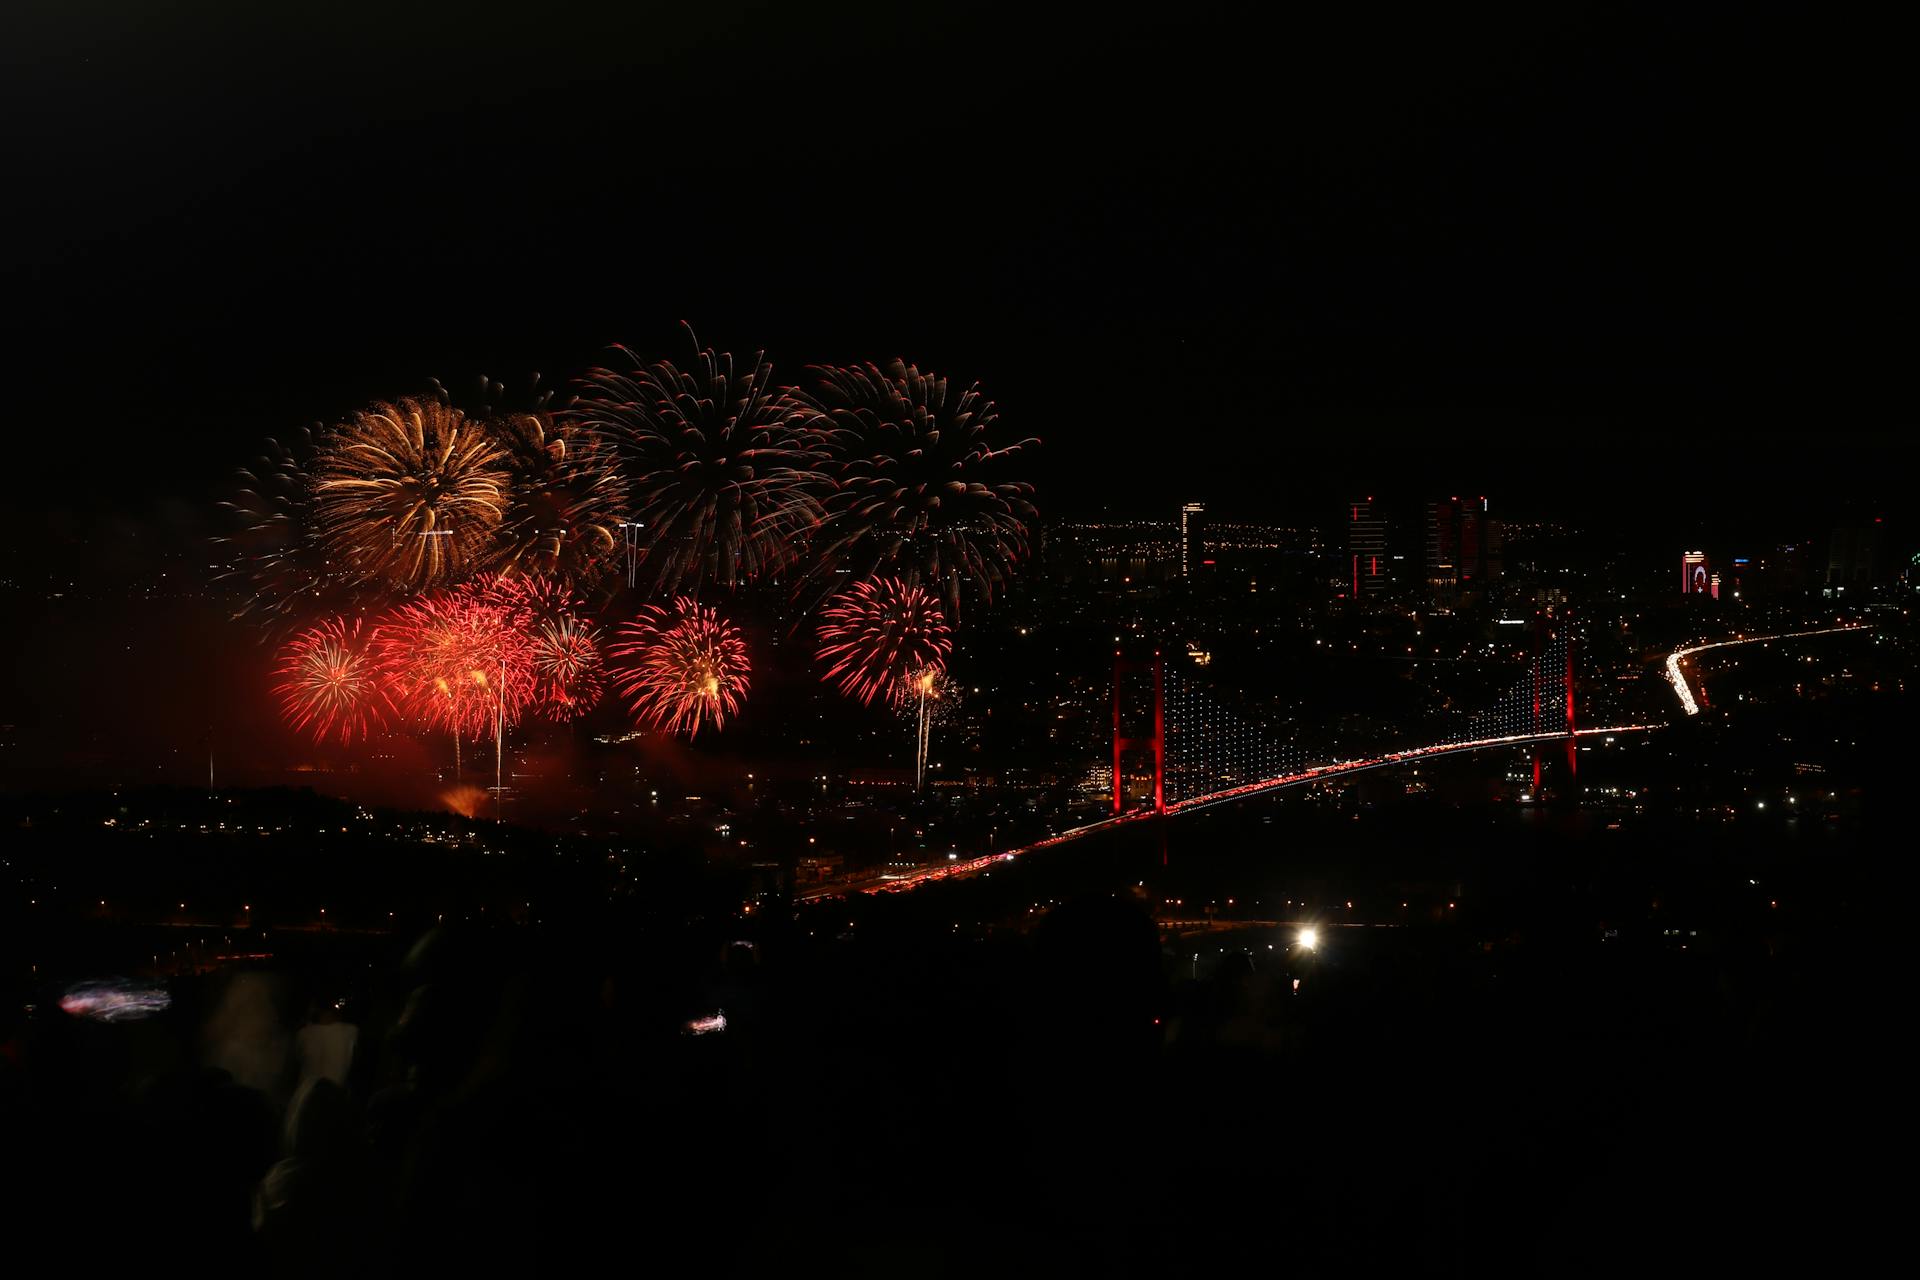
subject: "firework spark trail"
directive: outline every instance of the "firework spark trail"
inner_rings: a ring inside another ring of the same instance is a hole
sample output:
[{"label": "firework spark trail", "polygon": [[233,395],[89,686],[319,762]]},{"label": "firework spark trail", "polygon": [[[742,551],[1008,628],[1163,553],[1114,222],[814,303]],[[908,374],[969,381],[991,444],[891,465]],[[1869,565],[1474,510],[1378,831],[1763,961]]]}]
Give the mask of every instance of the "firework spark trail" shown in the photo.
[{"label": "firework spark trail", "polygon": [[929,666],[908,676],[900,687],[904,692],[894,700],[895,709],[913,726],[915,737],[916,791],[923,787],[929,759],[932,729],[957,717],[959,689],[944,670]]},{"label": "firework spark trail", "polygon": [[848,367],[813,366],[819,384],[813,401],[827,421],[826,442],[835,464],[836,489],[828,499],[814,566],[815,579],[844,567],[862,575],[884,570],[930,586],[957,612],[964,584],[969,584],[987,601],[1008,579],[1028,548],[1029,522],[1036,518],[1031,484],[992,479],[1000,465],[1040,442],[1034,438],[997,448],[987,437],[998,421],[997,408],[974,385],[954,395],[947,380],[896,360],[883,367],[870,363]]},{"label": "firework spark trail", "polygon": [[454,582],[483,566],[508,505],[512,480],[503,446],[486,425],[436,401],[404,399],[372,406],[325,435],[312,468],[317,538],[347,572],[363,583],[387,582],[413,588]]},{"label": "firework spark trail", "polygon": [[748,688],[749,665],[744,642],[737,628],[719,616],[716,610],[683,596],[676,599],[670,608],[653,605],[643,607],[638,618],[623,625],[611,653],[615,686],[629,700],[633,715],[643,724],[692,737],[707,724],[722,729],[728,716],[735,716]]},{"label": "firework spark trail", "polygon": [[390,706],[371,645],[372,633],[363,634],[360,618],[335,618],[308,628],[281,647],[273,692],[280,698],[285,720],[296,732],[311,733],[318,742],[334,736],[345,745],[357,738],[364,740],[384,726]]},{"label": "firework spark trail", "polygon": [[937,599],[925,589],[894,577],[866,578],[822,608],[817,657],[829,666],[824,678],[866,705],[880,695],[897,704],[911,696],[914,679],[924,672],[943,672],[952,648],[951,633]]},{"label": "firework spark trail", "polygon": [[321,606],[344,607],[348,602],[317,539],[312,484],[305,460],[314,453],[310,433],[303,432],[292,448],[269,438],[264,455],[238,475],[240,485],[232,499],[220,504],[238,525],[234,534],[215,540],[233,550],[233,558],[223,578],[245,580],[249,591],[235,615],[289,620],[295,613]]},{"label": "firework spark trail", "polygon": [[668,361],[645,362],[626,347],[614,348],[624,368],[597,368],[588,374],[573,415],[580,424],[617,442],[639,472],[632,485],[633,515],[645,525],[648,550],[640,568],[652,590],[662,594],[698,594],[705,585],[729,588],[780,570],[793,561],[801,538],[822,520],[822,497],[832,485],[825,471],[820,415],[802,399],[772,383],[772,367],[758,354],[744,364],[696,345],[695,367],[686,370]]}]

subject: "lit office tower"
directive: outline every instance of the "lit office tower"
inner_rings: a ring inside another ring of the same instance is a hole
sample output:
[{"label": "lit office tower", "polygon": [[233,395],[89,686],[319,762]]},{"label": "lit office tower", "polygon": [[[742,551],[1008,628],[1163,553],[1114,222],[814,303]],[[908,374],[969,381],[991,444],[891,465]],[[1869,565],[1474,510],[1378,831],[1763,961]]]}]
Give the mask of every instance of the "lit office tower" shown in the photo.
[{"label": "lit office tower", "polygon": [[1710,587],[1710,572],[1705,552],[1689,551],[1683,554],[1682,565],[1682,595],[1708,594]]},{"label": "lit office tower", "polygon": [[1196,572],[1204,562],[1203,540],[1205,504],[1197,502],[1189,502],[1182,506],[1180,514],[1180,562],[1182,575],[1187,576]]},{"label": "lit office tower", "polygon": [[1373,498],[1349,502],[1348,544],[1350,585],[1354,597],[1378,595],[1386,585],[1387,562],[1384,520],[1373,511]]},{"label": "lit office tower", "polygon": [[1430,502],[1427,507],[1426,575],[1435,604],[1445,607],[1456,603],[1461,592],[1475,590],[1501,575],[1500,537],[1485,496],[1463,500],[1458,497]]},{"label": "lit office tower", "polygon": [[1459,569],[1462,552],[1461,510],[1458,497],[1442,501],[1429,502],[1427,510],[1426,576],[1435,603],[1445,606],[1453,603],[1459,579]]}]

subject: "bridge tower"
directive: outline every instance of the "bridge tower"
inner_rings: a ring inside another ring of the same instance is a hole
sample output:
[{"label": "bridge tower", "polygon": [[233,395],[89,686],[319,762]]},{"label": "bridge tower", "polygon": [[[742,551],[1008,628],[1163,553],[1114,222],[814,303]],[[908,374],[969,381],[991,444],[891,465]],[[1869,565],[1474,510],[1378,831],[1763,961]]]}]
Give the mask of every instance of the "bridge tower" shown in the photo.
[{"label": "bridge tower", "polygon": [[[1129,659],[1116,650],[1113,687],[1113,813],[1120,814],[1124,807],[1123,764],[1125,754],[1130,751],[1151,750],[1153,759],[1154,805],[1156,813],[1166,813],[1164,780],[1165,750],[1164,664],[1161,654],[1156,650],[1151,660]],[[1151,669],[1153,690],[1153,721],[1151,735],[1147,737],[1124,736],[1122,718],[1122,688],[1127,671]]]},{"label": "bridge tower", "polygon": [[[1533,631],[1534,655],[1530,670],[1532,697],[1532,733],[1545,732],[1543,717],[1553,696],[1552,683],[1557,679],[1562,687],[1560,693],[1564,700],[1566,757],[1570,776],[1577,772],[1572,615],[1564,609],[1537,615]],[[1541,783],[1541,749],[1537,744],[1533,751],[1533,792],[1538,795]],[[1548,671],[1548,664],[1557,660],[1553,646],[1556,640],[1562,641],[1564,668]]]},{"label": "bridge tower", "polygon": [[1571,618],[1565,617],[1562,624],[1567,628],[1567,638],[1565,648],[1565,666],[1564,681],[1566,726],[1569,739],[1575,737],[1576,729],[1574,693],[1574,645]]},{"label": "bridge tower", "polygon": [[1563,624],[1567,629],[1564,681],[1566,726],[1567,734],[1565,746],[1569,778],[1577,776],[1577,749],[1574,692],[1574,671],[1572,623],[1570,617],[1563,619]]}]

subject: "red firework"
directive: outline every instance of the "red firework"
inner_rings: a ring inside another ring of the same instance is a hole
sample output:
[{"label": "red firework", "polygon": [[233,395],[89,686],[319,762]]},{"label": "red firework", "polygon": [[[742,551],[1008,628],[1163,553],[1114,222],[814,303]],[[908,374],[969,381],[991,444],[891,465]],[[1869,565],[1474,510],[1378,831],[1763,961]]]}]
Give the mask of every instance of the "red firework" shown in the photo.
[{"label": "red firework", "polygon": [[532,638],[534,670],[539,683],[537,695],[541,714],[552,720],[566,721],[584,715],[597,704],[603,691],[604,665],[597,629],[571,616],[542,624]]},{"label": "red firework", "polygon": [[738,628],[721,618],[716,610],[683,596],[676,599],[671,607],[644,606],[638,618],[621,626],[620,639],[611,649],[616,687],[629,699],[633,715],[643,724],[692,737],[707,723],[721,729],[728,715],[736,715],[748,686],[749,665],[745,645]]},{"label": "red firework", "polygon": [[533,618],[546,618],[574,612],[582,607],[577,595],[571,587],[555,578],[538,574],[498,574],[475,580],[462,588],[464,594],[485,604],[511,609]]},{"label": "red firework", "polygon": [[880,695],[897,704],[912,691],[913,680],[926,674],[943,672],[952,648],[951,633],[937,598],[922,588],[893,577],[864,579],[824,607],[818,632],[820,660],[831,665],[824,678],[866,705]]},{"label": "red firework", "polygon": [[597,704],[603,691],[605,669],[599,630],[581,616],[582,605],[571,588],[555,579],[537,575],[498,577],[468,589],[482,603],[509,609],[526,638],[535,684],[533,698],[537,711],[546,718],[562,722],[584,715]]},{"label": "red firework", "polygon": [[333,618],[303,631],[280,649],[274,693],[280,698],[286,722],[297,732],[311,732],[317,742],[335,736],[343,743],[366,738],[384,725],[388,702],[371,648],[371,636],[362,636],[361,619]]},{"label": "red firework", "polygon": [[378,626],[372,643],[392,700],[418,720],[461,736],[479,737],[516,722],[537,693],[530,642],[521,617],[509,606],[488,601],[475,592],[435,592],[393,610]]}]

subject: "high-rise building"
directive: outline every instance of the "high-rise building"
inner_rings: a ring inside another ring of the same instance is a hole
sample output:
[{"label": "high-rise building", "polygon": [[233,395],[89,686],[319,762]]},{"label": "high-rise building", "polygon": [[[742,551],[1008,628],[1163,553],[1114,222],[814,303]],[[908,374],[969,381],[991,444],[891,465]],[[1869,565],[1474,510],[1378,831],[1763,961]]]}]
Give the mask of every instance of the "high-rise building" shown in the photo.
[{"label": "high-rise building", "polygon": [[1348,502],[1347,546],[1349,561],[1350,590],[1355,598],[1376,596],[1384,590],[1387,582],[1387,563],[1385,521],[1373,510],[1373,498]]},{"label": "high-rise building", "polygon": [[1875,583],[1882,550],[1881,521],[1875,520],[1870,523],[1844,526],[1835,529],[1831,535],[1825,585],[1829,593],[1836,589],[1852,588],[1857,592]]},{"label": "high-rise building", "polygon": [[1711,575],[1706,554],[1699,551],[1683,552],[1682,565],[1682,595],[1709,594]]},{"label": "high-rise building", "polygon": [[1205,504],[1198,502],[1188,502],[1182,506],[1180,514],[1180,566],[1182,576],[1189,576],[1197,572],[1204,562],[1204,522]]},{"label": "high-rise building", "polygon": [[1483,496],[1472,499],[1452,498],[1430,502],[1427,507],[1426,577],[1435,604],[1446,607],[1456,603],[1461,592],[1478,589],[1500,576],[1501,559],[1498,527],[1490,514],[1488,500]]},{"label": "high-rise building", "polygon": [[1456,582],[1459,539],[1457,499],[1450,499],[1444,502],[1429,502],[1427,510],[1426,572],[1430,586],[1437,597],[1450,591]]}]

